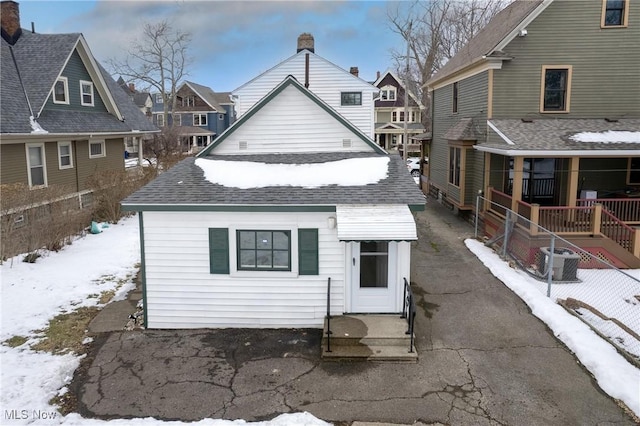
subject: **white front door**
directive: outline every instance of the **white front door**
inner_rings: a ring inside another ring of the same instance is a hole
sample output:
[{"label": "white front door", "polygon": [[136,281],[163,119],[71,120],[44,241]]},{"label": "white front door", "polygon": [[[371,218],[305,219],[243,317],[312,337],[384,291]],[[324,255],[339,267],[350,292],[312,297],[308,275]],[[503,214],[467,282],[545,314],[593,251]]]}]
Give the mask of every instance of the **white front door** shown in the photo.
[{"label": "white front door", "polygon": [[396,267],[397,261],[397,243],[384,241],[373,241],[369,242],[351,242],[351,312],[358,313],[389,313],[398,312],[397,301]]}]

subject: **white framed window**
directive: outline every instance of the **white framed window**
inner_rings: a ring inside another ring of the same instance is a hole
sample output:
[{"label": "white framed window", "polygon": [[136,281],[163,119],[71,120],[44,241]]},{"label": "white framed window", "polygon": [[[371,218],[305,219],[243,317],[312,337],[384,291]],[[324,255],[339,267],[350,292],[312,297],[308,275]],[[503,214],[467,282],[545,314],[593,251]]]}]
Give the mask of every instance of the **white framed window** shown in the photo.
[{"label": "white framed window", "polygon": [[89,81],[80,80],[81,105],[86,106],[94,106],[94,90],[93,83]]},{"label": "white framed window", "polygon": [[405,119],[404,110],[396,110],[392,111],[392,122],[404,122]]},{"label": "white framed window", "polygon": [[191,107],[195,106],[195,96],[193,95],[189,95],[182,98],[182,106],[185,107]]},{"label": "white framed window", "polygon": [[224,114],[218,114],[218,118],[219,120],[223,120],[224,118]]},{"label": "white framed window", "polygon": [[176,126],[182,126],[181,114],[180,114],[177,113],[172,115],[173,121],[173,125]]},{"label": "white framed window", "polygon": [[380,100],[387,101],[395,101],[396,99],[396,88],[392,86],[384,86],[381,90]]},{"label": "white framed window", "polygon": [[156,123],[158,127],[163,127],[164,125],[164,117],[165,119],[164,113],[160,113],[156,115]]},{"label": "white framed window", "polygon": [[66,169],[73,168],[73,164],[72,147],[70,141],[57,142],[58,153],[59,169]]},{"label": "white framed window", "polygon": [[68,81],[67,77],[59,77],[54,85],[53,94],[53,102],[56,104],[69,104],[69,100]]},{"label": "white framed window", "polygon": [[38,187],[47,186],[46,160],[45,155],[45,148],[43,143],[38,143],[34,144],[25,144],[27,161],[28,181],[30,187]]},{"label": "white framed window", "polygon": [[196,126],[206,126],[207,124],[207,115],[205,114],[193,114],[193,125]]},{"label": "white framed window", "polygon": [[93,140],[89,142],[89,158],[93,159],[94,158],[106,157],[106,151],[105,140]]},{"label": "white framed window", "polygon": [[164,99],[161,93],[157,93],[156,95],[155,93],[155,102],[158,104],[162,104],[164,103]]}]

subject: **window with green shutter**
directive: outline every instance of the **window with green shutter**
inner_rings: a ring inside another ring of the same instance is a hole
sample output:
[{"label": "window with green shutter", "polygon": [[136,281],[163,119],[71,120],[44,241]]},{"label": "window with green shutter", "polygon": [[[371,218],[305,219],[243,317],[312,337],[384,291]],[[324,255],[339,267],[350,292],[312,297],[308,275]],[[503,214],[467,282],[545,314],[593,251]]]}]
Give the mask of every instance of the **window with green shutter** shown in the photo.
[{"label": "window with green shutter", "polygon": [[228,228],[209,228],[209,240],[210,262],[210,274],[229,274],[229,245]]},{"label": "window with green shutter", "polygon": [[299,275],[319,275],[318,242],[318,229],[298,229],[298,238],[299,242],[298,246],[299,256]]}]

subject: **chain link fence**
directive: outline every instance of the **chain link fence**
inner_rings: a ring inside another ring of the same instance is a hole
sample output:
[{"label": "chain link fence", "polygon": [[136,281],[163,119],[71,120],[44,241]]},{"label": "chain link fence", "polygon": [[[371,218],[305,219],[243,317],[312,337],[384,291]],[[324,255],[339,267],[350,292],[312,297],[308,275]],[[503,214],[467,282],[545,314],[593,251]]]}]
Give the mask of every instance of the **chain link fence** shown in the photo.
[{"label": "chain link fence", "polygon": [[[586,323],[600,335],[608,340],[636,364],[640,364],[640,278],[640,270],[623,270],[615,266],[604,251],[600,252],[596,250],[587,251],[564,238],[532,222],[523,216],[483,197],[478,196],[475,218],[476,238],[484,238],[486,245],[491,247],[504,259],[533,278],[528,282]],[[589,235],[579,236],[576,240],[594,238]],[[491,210],[491,214],[479,215],[483,211]],[[585,218],[574,217],[575,222]]]}]

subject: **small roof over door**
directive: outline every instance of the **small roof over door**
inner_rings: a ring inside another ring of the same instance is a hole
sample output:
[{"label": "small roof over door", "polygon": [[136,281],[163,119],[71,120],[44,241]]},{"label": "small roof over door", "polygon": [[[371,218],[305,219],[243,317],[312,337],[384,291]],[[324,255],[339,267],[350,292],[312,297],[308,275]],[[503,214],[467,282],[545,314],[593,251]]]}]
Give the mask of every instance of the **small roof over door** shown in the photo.
[{"label": "small roof over door", "polygon": [[407,205],[350,205],[336,205],[338,240],[343,241],[408,241],[417,240],[417,230],[413,215]]}]

